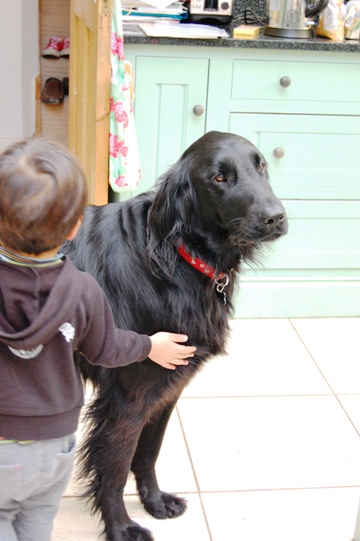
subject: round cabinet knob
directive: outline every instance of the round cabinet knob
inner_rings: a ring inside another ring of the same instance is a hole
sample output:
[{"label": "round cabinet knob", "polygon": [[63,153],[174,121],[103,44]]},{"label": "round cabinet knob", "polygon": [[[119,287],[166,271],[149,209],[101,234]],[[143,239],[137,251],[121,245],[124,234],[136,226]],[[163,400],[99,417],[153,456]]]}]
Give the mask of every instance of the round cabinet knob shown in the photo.
[{"label": "round cabinet knob", "polygon": [[291,81],[290,77],[286,76],[283,76],[280,80],[280,85],[284,88],[286,88],[290,86],[291,85]]},{"label": "round cabinet knob", "polygon": [[278,147],[274,149],[274,156],[278,159],[279,159],[283,158],[285,154],[285,150],[281,147]]},{"label": "round cabinet knob", "polygon": [[195,116],[199,116],[203,115],[204,111],[204,107],[203,106],[198,104],[199,105],[195,105],[193,109],[193,112]]},{"label": "round cabinet knob", "polygon": [[230,7],[228,2],[226,1],[225,1],[221,3],[221,8],[224,10],[230,9],[228,8]]}]

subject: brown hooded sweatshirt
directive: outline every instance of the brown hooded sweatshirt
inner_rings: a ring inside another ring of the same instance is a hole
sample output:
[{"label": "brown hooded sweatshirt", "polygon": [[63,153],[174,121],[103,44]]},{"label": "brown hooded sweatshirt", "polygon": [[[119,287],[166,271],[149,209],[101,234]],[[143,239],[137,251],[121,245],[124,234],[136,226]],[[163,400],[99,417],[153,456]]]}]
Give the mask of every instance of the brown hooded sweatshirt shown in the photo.
[{"label": "brown hooded sweatshirt", "polygon": [[83,403],[83,386],[79,372],[73,358],[75,349],[79,350],[91,364],[112,367],[122,366],[144,360],[150,352],[151,342],[148,336],[116,328],[110,307],[101,288],[92,276],[75,268],[70,259],[65,256],[58,264],[47,266],[26,266],[0,259],[0,438],[21,440],[38,440],[62,437],[76,431],[81,407]]}]

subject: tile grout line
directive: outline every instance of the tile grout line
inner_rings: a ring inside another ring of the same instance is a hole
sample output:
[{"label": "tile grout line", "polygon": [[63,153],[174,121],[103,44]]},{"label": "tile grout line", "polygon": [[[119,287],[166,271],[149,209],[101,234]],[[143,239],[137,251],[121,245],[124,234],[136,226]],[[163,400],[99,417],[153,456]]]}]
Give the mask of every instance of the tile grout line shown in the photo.
[{"label": "tile grout line", "polygon": [[328,386],[338,403],[350,422],[359,437],[360,437],[360,434],[354,423],[347,412],[342,403],[330,384],[322,371],[316,361],[311,352],[308,348],[300,334],[294,325],[292,321],[292,319],[288,319],[289,322],[296,334],[299,338],[304,347],[313,361],[319,372]]},{"label": "tile grout line", "polygon": [[178,419],[180,424],[181,430],[186,448],[191,467],[194,477],[197,490],[197,494],[198,494],[206,526],[209,536],[209,541],[213,541],[213,539],[203,501],[199,483],[196,473],[194,465],[190,451],[182,421],[178,407],[176,405],[176,411]]}]

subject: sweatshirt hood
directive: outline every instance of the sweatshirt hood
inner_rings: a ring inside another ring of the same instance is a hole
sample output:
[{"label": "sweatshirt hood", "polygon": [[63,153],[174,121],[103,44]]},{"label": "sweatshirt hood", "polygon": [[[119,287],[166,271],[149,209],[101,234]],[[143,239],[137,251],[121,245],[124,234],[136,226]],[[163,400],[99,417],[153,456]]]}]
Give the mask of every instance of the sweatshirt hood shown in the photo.
[{"label": "sweatshirt hood", "polygon": [[[46,300],[41,307],[37,309],[38,295],[38,275],[48,269],[34,269],[27,267],[22,267],[2,261],[0,265],[0,341],[8,346],[18,349],[30,350],[48,342],[59,330],[67,322],[82,293],[82,282],[79,278],[79,274],[69,258],[65,256],[59,269],[57,269],[55,278],[46,296]],[[18,312],[20,321],[25,307],[27,302],[27,324],[18,326],[13,323]],[[13,317],[11,322],[1,308],[10,305]],[[31,283],[30,292],[27,280],[28,273],[33,273]],[[32,311],[31,302],[35,306]]]}]

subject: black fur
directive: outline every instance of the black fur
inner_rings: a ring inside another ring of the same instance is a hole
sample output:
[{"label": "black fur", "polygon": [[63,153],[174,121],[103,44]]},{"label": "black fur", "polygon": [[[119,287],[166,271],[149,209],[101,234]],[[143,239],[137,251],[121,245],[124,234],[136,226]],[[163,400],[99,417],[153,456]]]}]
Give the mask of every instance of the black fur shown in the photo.
[{"label": "black fur", "polygon": [[[244,138],[228,133],[210,132],[194,143],[162,178],[156,192],[145,193],[124,203],[116,203],[87,209],[83,225],[75,241],[66,244],[65,250],[77,267],[93,274],[107,294],[118,326],[150,335],[160,330],[188,334],[190,344],[196,345],[197,351],[189,365],[179,367],[174,371],[164,369],[149,360],[113,370],[96,367],[83,363],[81,367],[84,377],[91,380],[98,389],[98,395],[89,409],[89,430],[81,449],[82,474],[89,482],[89,493],[95,510],[99,510],[105,525],[106,538],[110,541],[151,541],[153,535],[129,519],[123,501],[123,490],[130,471],[134,472],[141,501],[148,512],[157,518],[177,517],[187,508],[184,500],[161,491],[156,482],[155,465],[169,417],[183,389],[202,365],[210,358],[225,351],[234,285],[242,260],[251,261],[264,242],[274,240],[287,232],[287,219],[283,207],[270,188],[265,160],[256,148]],[[219,272],[226,272],[230,282],[225,289],[227,304],[222,293],[217,292],[215,282],[195,269],[180,256],[176,248],[183,242],[188,250]]]}]

